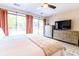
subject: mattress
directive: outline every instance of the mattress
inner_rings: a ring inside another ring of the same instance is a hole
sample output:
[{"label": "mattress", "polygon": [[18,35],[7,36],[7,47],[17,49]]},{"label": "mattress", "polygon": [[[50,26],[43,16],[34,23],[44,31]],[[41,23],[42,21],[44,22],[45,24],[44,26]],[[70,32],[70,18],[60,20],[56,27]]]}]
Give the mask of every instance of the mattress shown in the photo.
[{"label": "mattress", "polygon": [[[1,40],[0,41],[0,56],[49,56],[53,55],[58,52],[58,51],[63,51],[63,46],[58,42],[54,40],[49,39],[42,36],[28,35],[19,35],[17,36],[12,36],[6,37]],[[59,55],[62,55],[62,53],[60,52]]]}]

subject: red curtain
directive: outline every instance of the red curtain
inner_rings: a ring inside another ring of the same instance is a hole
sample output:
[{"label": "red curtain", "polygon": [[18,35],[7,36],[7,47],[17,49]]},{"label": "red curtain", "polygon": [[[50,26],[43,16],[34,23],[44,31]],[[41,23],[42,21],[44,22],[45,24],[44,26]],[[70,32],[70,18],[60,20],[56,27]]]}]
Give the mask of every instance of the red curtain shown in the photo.
[{"label": "red curtain", "polygon": [[0,26],[3,30],[6,36],[7,34],[8,36],[8,11],[4,9],[1,9],[0,7]]},{"label": "red curtain", "polygon": [[29,15],[26,15],[26,32],[27,34],[32,33],[33,33],[33,16]]}]

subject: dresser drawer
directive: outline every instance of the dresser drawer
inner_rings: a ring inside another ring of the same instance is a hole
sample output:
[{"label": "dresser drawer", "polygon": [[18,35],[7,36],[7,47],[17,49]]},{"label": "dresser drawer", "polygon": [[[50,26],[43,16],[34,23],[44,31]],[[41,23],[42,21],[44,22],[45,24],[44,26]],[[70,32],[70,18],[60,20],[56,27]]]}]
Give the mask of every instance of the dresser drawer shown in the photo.
[{"label": "dresser drawer", "polygon": [[71,31],[59,30],[55,30],[54,29],[53,38],[64,41],[78,45],[79,35],[79,31]]}]

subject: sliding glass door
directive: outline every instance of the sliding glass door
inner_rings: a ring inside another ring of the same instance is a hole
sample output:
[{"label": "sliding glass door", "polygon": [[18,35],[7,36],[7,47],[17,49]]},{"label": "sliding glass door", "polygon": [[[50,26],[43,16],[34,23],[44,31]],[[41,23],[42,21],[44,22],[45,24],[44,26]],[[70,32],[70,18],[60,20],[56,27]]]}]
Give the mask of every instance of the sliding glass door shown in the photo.
[{"label": "sliding glass door", "polygon": [[16,33],[14,32],[18,30],[15,28],[17,28],[16,19],[16,15],[10,14],[8,14],[8,27],[9,35],[14,33]]},{"label": "sliding glass door", "polygon": [[43,35],[43,28],[44,30],[43,26],[44,28],[43,20],[38,20],[39,25],[39,29],[37,30],[39,30],[39,34],[42,35]]},{"label": "sliding glass door", "polygon": [[21,34],[25,34],[26,32],[26,18],[23,16],[11,13],[9,13],[8,16],[8,23],[9,35],[14,35]]},{"label": "sliding glass door", "polygon": [[41,19],[33,19],[33,34],[38,34],[43,35],[43,20]]},{"label": "sliding glass door", "polygon": [[17,16],[17,31],[21,33],[26,33],[26,22],[25,17],[21,16]]},{"label": "sliding glass door", "polygon": [[40,32],[38,31],[39,29],[38,19],[33,19],[33,34],[38,34]]}]

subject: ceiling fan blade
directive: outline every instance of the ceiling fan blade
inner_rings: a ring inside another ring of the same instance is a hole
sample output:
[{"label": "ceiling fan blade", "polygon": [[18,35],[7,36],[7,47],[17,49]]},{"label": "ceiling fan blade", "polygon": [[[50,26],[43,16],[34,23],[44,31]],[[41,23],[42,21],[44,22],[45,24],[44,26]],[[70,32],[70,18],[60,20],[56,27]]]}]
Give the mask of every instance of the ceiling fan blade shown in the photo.
[{"label": "ceiling fan blade", "polygon": [[56,6],[48,4],[48,7],[55,9],[56,7]]}]

